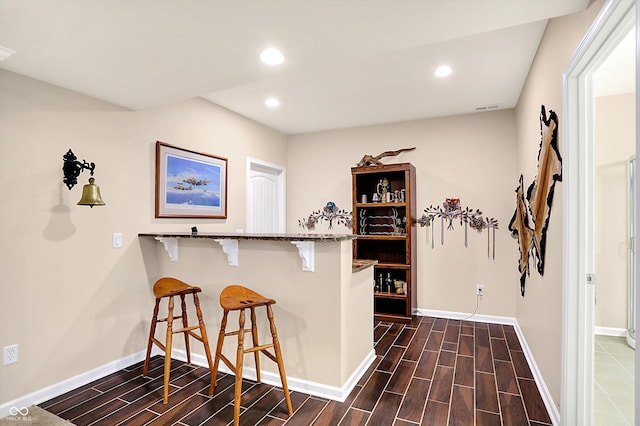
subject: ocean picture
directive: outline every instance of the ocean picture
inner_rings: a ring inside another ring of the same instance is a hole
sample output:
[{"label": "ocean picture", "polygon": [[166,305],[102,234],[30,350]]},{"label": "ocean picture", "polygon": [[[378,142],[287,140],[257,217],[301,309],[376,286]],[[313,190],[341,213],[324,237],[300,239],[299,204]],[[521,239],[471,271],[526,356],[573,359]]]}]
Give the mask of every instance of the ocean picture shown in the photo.
[{"label": "ocean picture", "polygon": [[221,181],[220,183],[221,170],[220,166],[171,155],[167,155],[166,159],[166,197],[165,201],[167,205],[186,205],[216,207],[220,207]]}]

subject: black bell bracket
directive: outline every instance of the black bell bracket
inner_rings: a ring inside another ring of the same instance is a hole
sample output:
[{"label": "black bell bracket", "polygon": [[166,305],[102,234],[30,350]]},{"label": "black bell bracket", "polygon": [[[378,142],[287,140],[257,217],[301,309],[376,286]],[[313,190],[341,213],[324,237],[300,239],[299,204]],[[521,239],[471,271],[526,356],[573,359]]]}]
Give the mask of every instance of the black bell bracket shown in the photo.
[{"label": "black bell bracket", "polygon": [[85,169],[90,171],[91,176],[93,176],[95,167],[95,163],[89,163],[83,159],[82,162],[78,161],[77,158],[70,148],[67,153],[63,157],[64,161],[63,168],[64,176],[63,181],[70,191],[77,183],[77,179],[81,172]]}]

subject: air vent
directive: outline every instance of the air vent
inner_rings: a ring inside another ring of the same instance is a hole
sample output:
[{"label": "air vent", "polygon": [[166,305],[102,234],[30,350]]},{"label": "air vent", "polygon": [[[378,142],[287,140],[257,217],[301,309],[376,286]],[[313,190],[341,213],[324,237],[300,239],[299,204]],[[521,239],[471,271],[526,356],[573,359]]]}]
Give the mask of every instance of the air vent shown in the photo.
[{"label": "air vent", "polygon": [[493,110],[498,109],[500,108],[500,104],[489,104],[491,105],[478,106],[473,109],[477,112],[479,112]]}]

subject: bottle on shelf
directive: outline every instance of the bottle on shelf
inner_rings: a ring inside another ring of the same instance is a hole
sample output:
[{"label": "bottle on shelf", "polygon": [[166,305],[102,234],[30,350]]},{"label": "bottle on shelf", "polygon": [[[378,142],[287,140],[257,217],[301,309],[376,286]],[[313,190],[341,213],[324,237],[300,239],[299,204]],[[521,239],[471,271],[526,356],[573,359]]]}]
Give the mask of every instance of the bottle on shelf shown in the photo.
[{"label": "bottle on shelf", "polygon": [[394,288],[394,284],[392,279],[391,277],[391,273],[389,272],[387,272],[387,276],[385,280],[385,292],[387,293],[391,293],[392,289]]}]

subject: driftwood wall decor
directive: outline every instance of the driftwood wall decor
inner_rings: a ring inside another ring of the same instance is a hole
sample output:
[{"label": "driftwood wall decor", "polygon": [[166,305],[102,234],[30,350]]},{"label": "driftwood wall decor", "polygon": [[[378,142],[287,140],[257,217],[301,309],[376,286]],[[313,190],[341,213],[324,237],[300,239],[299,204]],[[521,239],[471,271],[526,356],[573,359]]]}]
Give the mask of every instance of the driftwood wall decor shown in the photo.
[{"label": "driftwood wall decor", "polygon": [[533,220],[529,204],[525,196],[525,192],[523,180],[523,176],[520,174],[519,185],[516,190],[516,209],[508,227],[512,234],[518,241],[520,256],[518,265],[518,269],[520,273],[521,294],[524,295],[525,283],[526,278],[529,274],[529,258],[532,247],[533,233]]},{"label": "driftwood wall decor", "polygon": [[370,155],[366,153],[362,158],[356,165],[358,167],[380,165],[384,164],[380,160],[386,157],[396,156],[403,152],[415,150],[415,146],[410,148],[403,148],[398,150],[392,151],[386,151],[382,153],[375,156]]},{"label": "driftwood wall decor", "polygon": [[550,109],[548,117],[544,105],[542,105],[540,116],[541,139],[538,157],[538,167],[537,174],[524,195],[523,175],[520,176],[519,185],[516,190],[516,209],[508,227],[513,237],[518,239],[520,254],[519,264],[521,295],[525,295],[525,281],[530,272],[529,261],[532,256],[535,260],[536,268],[541,277],[544,273],[547,232],[556,181],[562,181],[562,161],[558,147],[557,137],[558,119],[556,113]]}]

